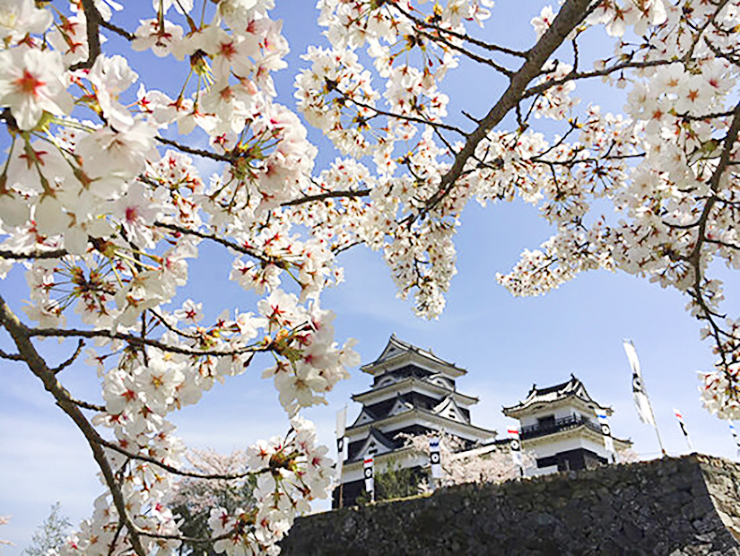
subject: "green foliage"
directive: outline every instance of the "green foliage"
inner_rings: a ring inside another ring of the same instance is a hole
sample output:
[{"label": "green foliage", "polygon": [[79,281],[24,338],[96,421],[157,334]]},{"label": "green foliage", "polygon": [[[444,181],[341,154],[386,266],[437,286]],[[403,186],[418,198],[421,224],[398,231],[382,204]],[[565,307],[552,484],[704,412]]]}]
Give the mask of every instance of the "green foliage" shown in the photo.
[{"label": "green foliage", "polygon": [[30,546],[24,549],[21,556],[47,556],[58,552],[62,547],[68,534],[68,530],[71,526],[69,519],[61,514],[61,505],[59,501],[51,506],[51,512],[49,516],[36,530],[33,535]]},{"label": "green foliage", "polygon": [[[397,462],[392,462],[381,472],[376,472],[374,477],[375,495],[375,500],[377,501],[408,497],[417,495],[419,492],[419,486],[426,475],[418,468],[402,468]],[[365,492],[355,500],[360,505],[365,505],[370,502],[370,494]]]}]

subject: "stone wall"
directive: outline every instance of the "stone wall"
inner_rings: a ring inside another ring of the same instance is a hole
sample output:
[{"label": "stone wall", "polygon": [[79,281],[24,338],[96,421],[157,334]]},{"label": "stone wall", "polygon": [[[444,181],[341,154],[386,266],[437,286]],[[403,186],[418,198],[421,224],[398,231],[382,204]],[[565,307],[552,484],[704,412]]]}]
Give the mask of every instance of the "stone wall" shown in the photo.
[{"label": "stone wall", "polygon": [[363,556],[497,554],[510,555],[558,554],[711,555],[740,555],[740,465],[722,459],[695,455],[559,474],[496,485],[465,485],[440,490],[431,496],[401,500],[316,514],[299,519],[282,545],[284,555],[340,555]]}]

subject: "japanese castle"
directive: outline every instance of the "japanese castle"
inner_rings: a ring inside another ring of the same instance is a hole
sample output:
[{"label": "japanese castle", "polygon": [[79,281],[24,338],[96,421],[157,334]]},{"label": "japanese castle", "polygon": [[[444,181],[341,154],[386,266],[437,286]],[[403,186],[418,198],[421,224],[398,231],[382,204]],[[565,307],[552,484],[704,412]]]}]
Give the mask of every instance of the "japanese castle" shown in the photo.
[{"label": "japanese castle", "polygon": [[[404,342],[393,335],[378,359],[360,368],[374,379],[370,390],[352,396],[353,401],[362,404],[362,410],[354,422],[346,428],[345,441],[348,445],[348,455],[342,466],[341,489],[335,489],[334,506],[338,505],[338,496],[341,491],[343,505],[351,505],[364,491],[363,461],[372,455],[378,473],[390,465],[404,468],[421,468],[429,464],[427,456],[415,453],[398,435],[402,433],[417,435],[435,431],[443,431],[464,440],[466,450],[508,444],[509,439],[496,440],[497,432],[472,425],[469,408],[479,402],[478,398],[458,392],[456,380],[467,374],[465,370],[436,356],[431,349],[425,350]],[[608,434],[597,421],[597,411],[611,415],[612,409],[595,403],[579,380],[572,375],[568,382],[547,388],[533,387],[524,401],[502,410],[506,416],[518,419],[522,448],[535,456],[537,467],[531,474],[580,469],[610,462],[610,453],[605,450],[604,434]],[[632,442],[613,438],[617,451],[629,447]]]},{"label": "japanese castle", "polygon": [[415,454],[398,435],[404,433],[416,435],[438,430],[443,430],[464,440],[470,448],[492,442],[496,435],[495,431],[474,426],[470,420],[469,407],[479,402],[477,398],[458,392],[455,380],[465,375],[466,371],[434,355],[431,350],[423,350],[400,340],[393,335],[377,360],[361,367],[362,371],[374,377],[371,389],[352,396],[353,401],[361,403],[363,407],[358,417],[346,430],[345,437],[348,444],[348,456],[342,468],[342,496],[345,504],[351,504],[364,490],[363,460],[372,455],[379,471],[391,463],[404,468],[425,466],[428,462],[426,456]]}]

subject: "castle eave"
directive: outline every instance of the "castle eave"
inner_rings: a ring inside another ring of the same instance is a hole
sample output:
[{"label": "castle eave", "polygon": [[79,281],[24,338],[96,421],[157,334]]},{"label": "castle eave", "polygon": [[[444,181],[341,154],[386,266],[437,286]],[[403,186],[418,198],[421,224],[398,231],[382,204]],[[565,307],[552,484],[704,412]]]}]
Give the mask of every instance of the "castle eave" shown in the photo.
[{"label": "castle eave", "polygon": [[452,396],[458,404],[465,406],[475,405],[480,400],[476,397],[464,394],[456,390],[452,390],[414,377],[408,377],[397,382],[377,388],[368,390],[361,393],[352,395],[352,400],[356,402],[368,405],[387,399],[398,393],[404,393],[414,391],[426,391],[441,396]]}]

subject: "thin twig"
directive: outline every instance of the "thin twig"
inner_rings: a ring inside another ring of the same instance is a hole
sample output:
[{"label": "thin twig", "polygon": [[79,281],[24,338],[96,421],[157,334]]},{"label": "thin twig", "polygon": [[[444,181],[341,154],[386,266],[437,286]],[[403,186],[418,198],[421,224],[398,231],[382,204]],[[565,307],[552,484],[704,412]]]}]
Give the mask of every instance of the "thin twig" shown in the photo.
[{"label": "thin twig", "polygon": [[100,443],[105,447],[123,455],[131,459],[143,461],[153,464],[170,473],[185,477],[214,480],[235,480],[244,478],[250,476],[262,474],[270,471],[269,467],[254,471],[246,471],[242,473],[230,474],[204,474],[183,470],[165,463],[154,458],[141,454],[136,454],[129,451],[112,442],[101,439]]},{"label": "thin twig", "polygon": [[85,344],[83,339],[78,340],[78,346],[72,356],[58,366],[54,368],[50,369],[53,374],[57,374],[62,371],[68,367],[76,360]]}]

